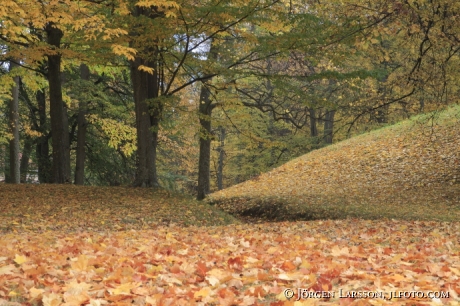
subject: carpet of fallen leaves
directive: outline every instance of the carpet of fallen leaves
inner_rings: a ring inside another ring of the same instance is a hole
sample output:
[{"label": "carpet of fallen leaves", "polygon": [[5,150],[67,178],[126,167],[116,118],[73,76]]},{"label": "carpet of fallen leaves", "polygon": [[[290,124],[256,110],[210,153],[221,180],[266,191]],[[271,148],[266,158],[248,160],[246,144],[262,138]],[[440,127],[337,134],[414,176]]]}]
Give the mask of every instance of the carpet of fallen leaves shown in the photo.
[{"label": "carpet of fallen leaves", "polygon": [[227,214],[202,202],[195,201],[190,197],[171,193],[164,190],[156,190],[141,188],[107,187],[98,187],[67,185],[40,185],[24,184],[18,185],[0,184],[0,232],[19,231],[30,231],[37,232],[49,230],[71,231],[94,230],[121,230],[149,228],[154,225],[174,223],[180,225],[223,225],[236,222],[233,218]]},{"label": "carpet of fallen leaves", "polygon": [[451,221],[460,220],[460,106],[454,106],[446,111],[430,116],[421,117],[346,140],[331,146],[310,152],[254,179],[212,194],[209,200],[232,214],[265,220],[294,220],[335,219],[347,217],[356,217],[369,219],[392,218],[411,220],[428,220]]},{"label": "carpet of fallen leaves", "polygon": [[[404,221],[369,221],[354,219],[341,220],[274,223],[255,225],[233,225],[213,227],[198,227],[158,226],[154,229],[102,232],[84,232],[69,234],[58,231],[49,231],[41,233],[25,232],[18,234],[9,233],[0,236],[0,305],[251,305],[422,305],[459,304],[460,284],[460,223]],[[298,288],[334,293],[333,297],[317,299],[286,300],[283,293],[287,287],[297,292]],[[428,292],[442,292],[449,297],[439,298],[414,297],[410,298],[393,297],[407,291]],[[386,298],[360,299],[345,297],[352,292],[383,292]]]},{"label": "carpet of fallen leaves", "polygon": [[[460,138],[458,119],[454,116],[434,125],[406,123],[362,136],[310,153],[251,181],[214,194],[210,200],[229,212],[254,220],[319,219],[343,219],[276,223],[242,224],[214,207],[166,192],[141,189],[39,185],[0,185],[0,305],[92,305],[373,305],[460,305],[460,222],[416,221],[417,220],[459,220]],[[284,294],[286,289],[323,292],[323,298],[298,299],[296,293],[289,301]],[[384,298],[356,298],[380,291]],[[431,291],[444,296],[426,296]]]}]

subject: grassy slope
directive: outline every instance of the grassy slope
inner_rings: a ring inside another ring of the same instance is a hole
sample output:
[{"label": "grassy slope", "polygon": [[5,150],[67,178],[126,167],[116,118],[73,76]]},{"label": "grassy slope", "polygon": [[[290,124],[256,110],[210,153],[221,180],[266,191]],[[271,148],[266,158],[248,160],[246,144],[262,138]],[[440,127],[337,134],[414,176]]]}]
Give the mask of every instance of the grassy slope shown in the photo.
[{"label": "grassy slope", "polygon": [[154,225],[173,223],[179,225],[223,225],[236,222],[234,218],[216,208],[195,200],[189,197],[173,194],[166,191],[154,191],[150,189],[113,187],[95,187],[67,185],[18,185],[0,184],[0,231],[36,231],[40,232],[48,230],[75,231],[88,230],[99,231],[104,230],[147,229]]},{"label": "grassy slope", "polygon": [[[334,145],[306,154],[252,180],[212,194],[209,200],[230,213],[243,216],[265,220],[299,220],[354,217],[370,219],[383,218],[392,218],[414,220],[439,220],[443,221],[460,220],[460,106],[453,106],[446,111],[419,117],[338,143]],[[436,120],[430,120],[434,116]]]}]

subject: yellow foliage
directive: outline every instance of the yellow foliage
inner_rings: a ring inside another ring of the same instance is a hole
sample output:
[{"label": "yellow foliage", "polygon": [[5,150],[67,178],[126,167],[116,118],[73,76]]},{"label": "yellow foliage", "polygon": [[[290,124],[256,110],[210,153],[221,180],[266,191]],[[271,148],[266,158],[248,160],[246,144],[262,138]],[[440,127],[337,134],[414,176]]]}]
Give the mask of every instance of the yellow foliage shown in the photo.
[{"label": "yellow foliage", "polygon": [[154,71],[154,69],[150,67],[148,67],[144,65],[140,65],[138,68],[138,70],[146,72],[153,75]]},{"label": "yellow foliage", "polygon": [[127,47],[122,45],[117,44],[113,44],[112,46],[112,50],[116,55],[120,55],[124,56],[129,60],[134,60],[137,52],[136,49]]}]

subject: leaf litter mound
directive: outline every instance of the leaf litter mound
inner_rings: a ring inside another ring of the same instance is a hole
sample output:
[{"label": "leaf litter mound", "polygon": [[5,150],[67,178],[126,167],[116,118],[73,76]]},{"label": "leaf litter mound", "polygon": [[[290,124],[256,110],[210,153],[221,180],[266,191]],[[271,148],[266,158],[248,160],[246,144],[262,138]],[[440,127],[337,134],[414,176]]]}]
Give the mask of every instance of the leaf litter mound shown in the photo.
[{"label": "leaf litter mound", "polygon": [[460,216],[460,106],[454,106],[446,111],[420,117],[346,140],[336,144],[311,152],[251,180],[212,194],[208,201],[230,213],[254,221],[260,220],[265,221],[327,219],[340,219],[348,217],[371,219],[391,218],[411,220],[426,220],[457,221]]}]

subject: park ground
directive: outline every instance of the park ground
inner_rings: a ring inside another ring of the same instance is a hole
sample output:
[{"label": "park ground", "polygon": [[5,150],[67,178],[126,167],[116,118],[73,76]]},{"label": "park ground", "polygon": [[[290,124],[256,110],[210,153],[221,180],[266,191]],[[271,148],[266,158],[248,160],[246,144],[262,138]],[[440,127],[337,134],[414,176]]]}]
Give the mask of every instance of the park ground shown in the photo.
[{"label": "park ground", "polygon": [[[458,305],[460,301],[460,222],[460,128],[459,107],[455,106],[446,111],[420,117],[353,138],[307,154],[252,180],[212,194],[205,202],[197,202],[191,197],[162,190],[116,187],[96,187],[65,185],[0,185],[0,305],[338,305]],[[319,298],[286,299],[284,293],[287,288],[297,293],[297,289],[328,293]],[[382,292],[383,298],[358,298],[353,292],[367,295]]]}]

